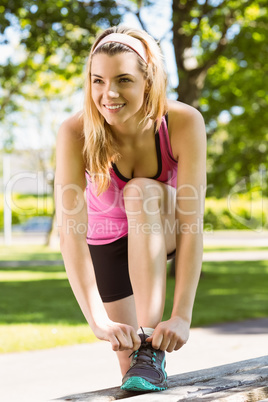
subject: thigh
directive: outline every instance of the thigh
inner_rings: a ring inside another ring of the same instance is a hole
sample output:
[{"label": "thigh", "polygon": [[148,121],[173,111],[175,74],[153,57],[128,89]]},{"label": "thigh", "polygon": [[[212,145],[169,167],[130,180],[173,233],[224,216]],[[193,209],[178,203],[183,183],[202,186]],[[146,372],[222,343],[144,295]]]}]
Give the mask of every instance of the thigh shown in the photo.
[{"label": "thigh", "polygon": [[165,239],[166,248],[168,256],[168,259],[173,257],[176,250],[176,243],[177,223],[175,215],[176,201],[176,189],[168,185],[161,183],[164,188],[164,197],[163,204],[164,206],[161,212],[161,217]]},{"label": "thigh", "polygon": [[129,276],[128,263],[128,240],[126,236],[111,243],[103,245],[89,245],[89,248],[92,260],[99,292],[103,302],[106,303],[112,302],[131,296],[133,293]]},{"label": "thigh", "polygon": [[[139,216],[139,208],[142,208],[145,213],[152,216],[160,213],[161,217],[161,221],[163,229],[167,254],[173,253],[176,248],[176,243],[177,223],[175,218],[176,200],[176,188],[156,180],[145,178],[133,178],[125,187],[124,195],[128,201],[129,195],[131,200],[137,203],[134,207],[133,211],[130,209],[130,217],[134,219],[136,214]],[[131,187],[133,191],[132,193],[127,193]]]},{"label": "thigh", "polygon": [[177,224],[175,216],[176,202],[176,189],[169,185],[156,181],[157,185],[160,189],[160,196],[161,194],[160,203],[160,211],[161,219],[165,241],[166,248],[168,257],[168,260],[175,253],[176,249],[176,242]]},{"label": "thigh", "polygon": [[[124,237],[105,245],[89,245],[89,249],[90,251],[95,273],[98,289],[108,315],[112,321],[122,323],[133,326],[137,331],[138,325],[136,315],[135,303],[131,284],[129,276],[128,261],[128,237]],[[124,356],[121,352],[120,356]]]}]

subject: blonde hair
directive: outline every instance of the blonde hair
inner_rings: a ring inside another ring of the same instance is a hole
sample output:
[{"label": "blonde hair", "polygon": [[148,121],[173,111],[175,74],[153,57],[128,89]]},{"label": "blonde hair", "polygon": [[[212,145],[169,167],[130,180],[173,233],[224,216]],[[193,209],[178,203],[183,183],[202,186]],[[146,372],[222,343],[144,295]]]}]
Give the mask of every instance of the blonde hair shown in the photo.
[{"label": "blonde hair", "polygon": [[139,124],[146,124],[151,118],[156,124],[157,131],[161,124],[162,116],[167,112],[166,87],[166,74],[164,69],[163,58],[159,46],[151,36],[144,31],[120,26],[115,26],[107,29],[97,37],[91,49],[86,67],[85,90],[85,96],[83,113],[84,135],[84,158],[93,183],[98,185],[97,192],[98,196],[102,193],[109,187],[111,179],[110,174],[110,168],[121,156],[111,129],[97,108],[91,96],[91,67],[93,54],[101,53],[105,53],[109,55],[125,52],[132,52],[136,54],[133,50],[124,44],[112,42],[106,43],[102,45],[94,52],[94,50],[100,41],[106,36],[112,33],[120,33],[128,35],[140,40],[143,44],[146,50],[148,63],[146,64],[144,60],[137,55],[138,63],[139,67],[147,81],[147,88],[144,99],[143,110],[144,117]]}]

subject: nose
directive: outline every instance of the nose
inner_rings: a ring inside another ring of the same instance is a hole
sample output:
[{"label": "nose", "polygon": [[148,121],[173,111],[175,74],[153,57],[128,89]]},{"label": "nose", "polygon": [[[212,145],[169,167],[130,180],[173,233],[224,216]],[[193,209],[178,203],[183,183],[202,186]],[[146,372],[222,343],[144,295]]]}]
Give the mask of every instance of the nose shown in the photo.
[{"label": "nose", "polygon": [[119,96],[118,90],[116,85],[115,83],[111,83],[107,85],[107,87],[106,94],[108,99],[111,98],[118,98]]}]

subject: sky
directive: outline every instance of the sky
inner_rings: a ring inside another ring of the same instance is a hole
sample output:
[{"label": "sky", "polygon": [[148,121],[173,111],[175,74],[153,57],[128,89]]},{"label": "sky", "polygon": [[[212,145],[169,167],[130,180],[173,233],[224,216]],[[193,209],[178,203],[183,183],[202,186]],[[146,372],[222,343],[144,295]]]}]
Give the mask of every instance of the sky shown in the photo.
[{"label": "sky", "polygon": [[[152,8],[150,7],[144,7],[141,14],[143,21],[144,21],[149,33],[156,39],[159,40],[165,37],[165,38],[161,43],[161,49],[164,55],[165,59],[166,69],[168,74],[170,86],[175,88],[178,84],[178,79],[175,58],[174,51],[172,43],[172,24],[171,20],[172,16],[172,9],[171,0],[163,1],[157,0]],[[131,13],[127,13],[124,17],[124,23],[133,27],[137,28],[141,28],[139,23],[136,17]]]}]

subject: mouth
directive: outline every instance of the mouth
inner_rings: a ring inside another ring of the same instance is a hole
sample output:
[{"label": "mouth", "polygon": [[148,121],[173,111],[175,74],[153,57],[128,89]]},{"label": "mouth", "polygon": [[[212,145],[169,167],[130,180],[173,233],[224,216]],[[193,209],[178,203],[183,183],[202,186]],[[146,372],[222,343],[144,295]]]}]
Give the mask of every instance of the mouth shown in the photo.
[{"label": "mouth", "polygon": [[124,104],[118,104],[110,105],[104,104],[104,107],[109,110],[114,111],[112,110],[117,110],[121,109],[125,106],[125,102]]}]

